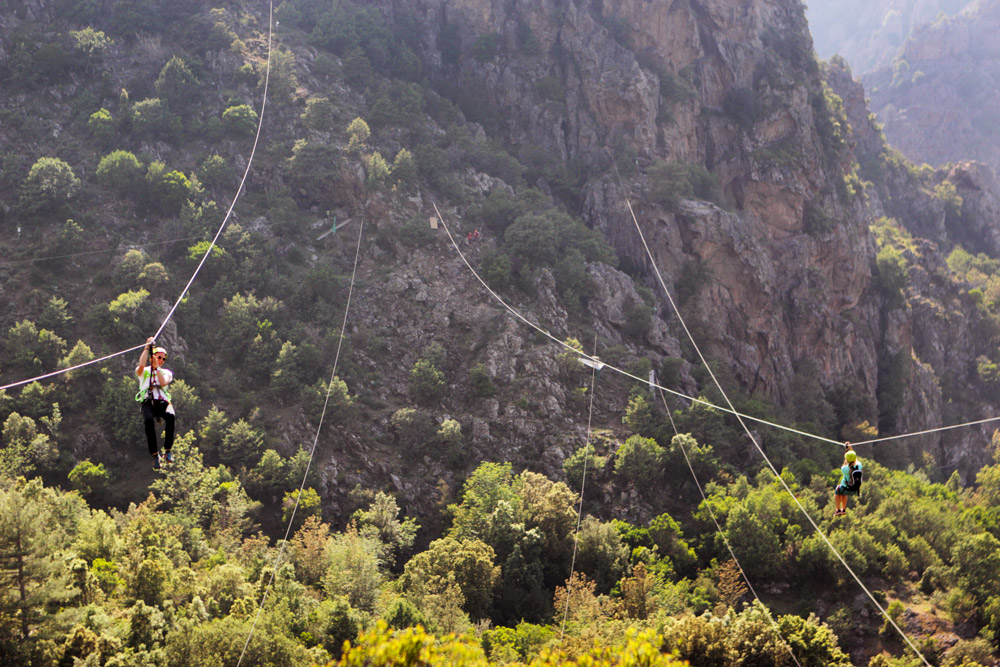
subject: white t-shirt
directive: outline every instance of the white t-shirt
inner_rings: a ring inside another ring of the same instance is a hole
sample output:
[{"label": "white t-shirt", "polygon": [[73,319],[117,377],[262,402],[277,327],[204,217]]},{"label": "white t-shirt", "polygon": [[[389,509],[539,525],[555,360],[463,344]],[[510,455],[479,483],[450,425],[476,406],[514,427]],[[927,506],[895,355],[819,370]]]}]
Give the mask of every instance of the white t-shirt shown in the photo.
[{"label": "white t-shirt", "polygon": [[[139,393],[144,401],[147,395],[151,378],[150,366],[145,366],[142,371],[142,375],[140,378]],[[152,396],[153,400],[161,400],[170,402],[171,398],[169,394],[165,389],[165,384],[162,388],[154,377],[153,379]],[[160,366],[159,370],[168,385],[172,382],[173,377],[172,372]],[[174,414],[172,403],[167,408],[167,413]]]}]

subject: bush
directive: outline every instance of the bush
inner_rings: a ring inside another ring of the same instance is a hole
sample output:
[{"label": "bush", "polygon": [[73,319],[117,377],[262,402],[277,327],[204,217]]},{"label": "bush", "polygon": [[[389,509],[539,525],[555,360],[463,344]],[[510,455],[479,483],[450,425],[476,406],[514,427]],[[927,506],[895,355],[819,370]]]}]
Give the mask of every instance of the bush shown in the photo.
[{"label": "bush", "polygon": [[98,182],[103,186],[122,196],[130,194],[134,195],[143,178],[141,164],[133,153],[122,150],[117,150],[101,158],[96,171]]},{"label": "bush", "polygon": [[649,484],[660,475],[661,463],[664,452],[663,448],[651,438],[634,435],[626,440],[619,448],[615,456],[615,473],[640,488]]},{"label": "bush", "polygon": [[648,170],[650,199],[671,211],[676,211],[681,200],[692,197],[694,193],[688,169],[684,164],[678,161],[665,162],[658,159]]},{"label": "bush", "polygon": [[154,85],[157,93],[172,107],[176,109],[183,108],[190,103],[196,91],[197,79],[181,58],[173,56],[163,67]]},{"label": "bush", "polygon": [[49,210],[68,203],[79,191],[81,183],[68,163],[58,158],[44,157],[37,160],[32,166],[21,188],[21,202],[27,211],[34,212]]},{"label": "bush", "polygon": [[115,131],[115,122],[110,112],[106,108],[102,108],[97,111],[92,113],[88,120],[88,129],[97,141],[104,145],[110,142],[114,135]]},{"label": "bush", "polygon": [[108,474],[103,463],[95,465],[88,460],[84,460],[76,465],[69,473],[68,478],[73,488],[79,491],[84,495],[88,495],[93,492],[100,492],[107,485],[108,479]]},{"label": "bush", "polygon": [[305,110],[300,117],[306,127],[315,130],[327,130],[331,129],[336,119],[336,108],[332,102],[326,97],[316,97],[307,100]]},{"label": "bush", "polygon": [[132,108],[132,126],[139,139],[172,141],[180,136],[182,126],[180,117],[170,112],[159,98],[149,98],[136,103]]},{"label": "bush", "polygon": [[433,363],[424,359],[420,359],[412,367],[409,374],[409,387],[411,395],[418,401],[425,404],[436,402],[443,396],[446,385],[443,373],[435,367]]},{"label": "bush", "polygon": [[247,104],[229,106],[222,114],[222,121],[225,131],[232,136],[238,138],[254,136],[257,130],[259,116],[256,111]]},{"label": "bush", "polygon": [[200,165],[197,173],[199,181],[208,188],[214,190],[222,188],[231,185],[234,180],[234,173],[232,168],[224,158],[218,155],[212,155],[205,159]]}]

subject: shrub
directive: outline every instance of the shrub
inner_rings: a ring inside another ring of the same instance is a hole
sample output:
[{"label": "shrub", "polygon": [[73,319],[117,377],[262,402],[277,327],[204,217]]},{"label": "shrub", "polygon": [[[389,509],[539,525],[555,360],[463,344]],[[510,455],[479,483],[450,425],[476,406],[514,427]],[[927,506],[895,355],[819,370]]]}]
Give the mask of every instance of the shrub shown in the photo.
[{"label": "shrub", "polygon": [[636,435],[632,435],[619,448],[615,456],[615,473],[638,487],[643,487],[652,482],[660,473],[660,466],[664,451],[653,439]]},{"label": "shrub", "polygon": [[105,487],[108,481],[108,474],[103,463],[95,465],[88,460],[84,460],[76,465],[69,473],[68,478],[73,488],[81,492],[82,494],[87,495],[95,491],[99,492]]},{"label": "shrub", "polygon": [[136,156],[130,152],[122,150],[117,150],[101,158],[96,171],[96,176],[99,183],[120,195],[134,194],[136,189],[142,182],[142,166]]},{"label": "shrub", "polygon": [[166,106],[159,98],[149,98],[136,103],[132,108],[131,124],[134,130],[140,139],[155,140],[173,140],[180,135],[182,127],[180,117],[170,112]]},{"label": "shrub", "polygon": [[157,93],[174,109],[182,108],[190,102],[196,90],[197,80],[193,73],[180,57],[174,56],[163,66],[154,85]]},{"label": "shrub", "polygon": [[69,164],[58,158],[44,157],[37,160],[32,166],[21,187],[21,201],[26,210],[34,212],[52,209],[67,203],[76,195],[80,188],[81,182],[75,175]]},{"label": "shrub", "polygon": [[442,396],[446,387],[443,373],[435,367],[433,363],[424,359],[420,359],[412,367],[409,374],[409,386],[411,395],[421,403],[432,403],[439,400]]},{"label": "shrub", "polygon": [[212,155],[205,159],[199,167],[197,173],[199,181],[208,188],[213,189],[218,189],[232,184],[234,177],[233,169],[224,158],[218,155]]},{"label": "shrub", "polygon": [[92,113],[88,120],[88,128],[94,138],[103,144],[108,143],[114,135],[115,131],[115,122],[110,112],[106,108],[102,108],[97,111]]},{"label": "shrub", "polygon": [[243,137],[253,137],[257,130],[258,120],[258,115],[256,111],[248,105],[243,104],[228,107],[222,114],[222,120],[225,131],[231,135],[238,138]]},{"label": "shrub", "polygon": [[326,97],[315,97],[307,100],[305,110],[300,117],[303,122],[308,128],[316,130],[327,130],[331,128],[336,118],[336,108],[332,102]]},{"label": "shrub", "polygon": [[370,129],[366,121],[359,117],[355,117],[348,125],[346,129],[346,133],[349,139],[348,146],[348,151],[355,152],[362,150],[366,145],[371,135]]}]

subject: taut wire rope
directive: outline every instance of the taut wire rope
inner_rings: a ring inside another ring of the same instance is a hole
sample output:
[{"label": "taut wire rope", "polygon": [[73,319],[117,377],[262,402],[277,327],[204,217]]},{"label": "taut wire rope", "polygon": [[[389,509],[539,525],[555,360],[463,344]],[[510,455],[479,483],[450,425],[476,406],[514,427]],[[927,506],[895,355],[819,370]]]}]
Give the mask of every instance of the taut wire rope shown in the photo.
[{"label": "taut wire rope", "polygon": [[[641,383],[648,384],[668,393],[691,402],[724,412],[739,415],[735,409],[717,405],[703,399],[690,396],[639,377],[625,370],[602,361],[568,344],[529,319],[508,303],[494,290],[486,282],[473,267],[454,238],[447,224],[436,205],[431,203],[450,241],[461,259],[475,278],[491,296],[516,318],[562,347],[617,373]],[[744,418],[805,437],[819,440],[841,446],[841,442],[747,415],[742,415]]]},{"label": "taut wire rope", "polygon": [[872,594],[807,511],[767,456],[740,415],[735,410],[731,401],[716,377],[689,330],[657,266],[638,221],[619,175],[618,179],[627,206],[655,274],[679,322],[711,379],[745,431],[754,446],[761,455],[774,475],[812,526],[881,613],[914,652],[927,666],[932,667],[928,661]]},{"label": "taut wire rope", "polygon": [[[160,335],[189,290],[199,272],[211,253],[218,239],[221,235],[230,218],[248,177],[259,141],[262,129],[267,98],[271,58],[273,1],[269,6],[269,26],[265,78],[257,130],[245,171],[230,205],[216,233],[187,283],[155,333],[154,339]],[[0,391],[56,376],[91,365],[97,364],[145,347],[144,343],[117,352],[48,373],[24,380],[0,386]]]},{"label": "taut wire rope", "polygon": [[[90,255],[100,254],[117,251],[118,247],[108,247],[102,249],[72,253],[61,255],[9,261],[0,260],[0,268],[27,264],[45,261],[52,261]],[[198,239],[200,236],[192,236],[160,241],[152,242],[141,244],[128,244],[129,249],[136,249],[185,241]]]},{"label": "taut wire rope", "polygon": [[[511,306],[491,288],[473,267],[455,240],[447,224],[435,203],[431,203],[450,241],[463,262],[488,293],[518,319],[561,346],[595,362],[604,363],[569,345],[527,318]],[[751,434],[751,440],[780,482],[817,532],[876,606],[924,663],[931,667],[924,657],[887,613],[834,547],[827,537],[812,519],[778,473]],[[839,442],[739,413],[733,407],[727,408],[715,405],[703,400],[690,397],[655,383],[650,384],[663,391],[712,408],[735,415],[746,432],[750,433],[744,422],[744,418],[795,433],[841,446]],[[648,381],[609,364],[603,365],[620,374],[646,384]],[[631,205],[626,196],[626,202],[631,212]],[[709,372],[714,380],[714,375],[709,367]],[[667,297],[673,303],[668,290]],[[639,227],[633,211],[632,216]]]},{"label": "taut wire rope", "polygon": [[[677,443],[705,506],[709,514],[718,534],[722,539],[730,555],[753,596],[766,612],[766,616],[779,639],[783,642],[795,664],[802,667],[791,646],[782,634],[776,621],[755,590],[748,576],[739,561],[729,541],[721,527],[704,491],[683,443],[679,438]],[[659,395],[663,403],[665,411],[670,415],[670,409],[666,399],[665,392],[659,390]],[[676,437],[679,433],[671,416],[670,421]]]},{"label": "taut wire rope", "polygon": [[[589,447],[592,436],[592,421],[594,401],[594,396],[596,389],[596,364],[591,370],[591,378],[588,417],[584,455],[584,460],[577,517],[573,535],[573,550],[571,560],[570,574],[566,586],[566,599],[560,634],[560,645],[562,644],[565,633],[565,629],[568,616],[572,589],[572,584],[579,541],[579,532],[582,520],[585,486],[589,455]],[[595,332],[594,351],[595,356],[597,351],[597,336]]]},{"label": "taut wire rope", "polygon": [[[445,220],[435,203],[431,202],[436,214],[457,253],[470,271],[493,298],[503,305],[513,316],[568,350],[576,353],[583,357],[595,362],[599,361],[596,356],[588,355],[581,350],[567,344],[525,317],[510,305],[491,288],[473,268],[455,240]],[[707,507],[718,530],[749,588],[756,599],[760,601],[752,585],[747,577],[719,525],[710,507],[706,501]],[[726,410],[700,399],[693,398],[661,386],[655,382],[651,385],[658,389],[666,407],[665,393],[670,393],[694,402],[701,403],[709,407],[736,414],[740,414],[733,410]],[[767,618],[774,628],[778,637],[782,640],[796,664],[801,666],[788,643],[781,634],[772,616],[768,611]],[[602,368],[609,368],[625,376],[642,383],[648,383],[648,381],[604,362],[599,362],[603,364]],[[569,602],[571,589],[568,583],[566,608],[564,612],[560,642],[562,642],[565,630],[565,624],[568,613]],[[706,498],[698,481],[683,445],[679,445],[698,486],[703,499]],[[590,439],[591,425],[588,416],[588,439],[585,447],[584,470],[584,483]],[[578,514],[576,531],[579,530],[582,510],[583,490],[583,484],[581,484],[581,504]],[[571,564],[571,580],[575,561],[577,542],[574,538],[573,562]],[[678,432],[676,426],[668,408],[667,412],[675,434]],[[596,364],[591,366],[593,376],[596,377]],[[593,401],[593,388],[591,394],[591,416]],[[771,425],[791,430],[776,424]],[[762,420],[756,420],[768,424]]]},{"label": "taut wire rope", "polygon": [[288,522],[284,536],[272,567],[268,583],[262,595],[261,600],[237,664],[240,667],[273,584],[281,561],[288,543],[295,516],[307,483],[308,476],[315,453],[329,403],[346,329],[359,260],[364,223],[362,218],[359,230],[355,257],[343,320],[334,360],[323,406],[299,489]]}]

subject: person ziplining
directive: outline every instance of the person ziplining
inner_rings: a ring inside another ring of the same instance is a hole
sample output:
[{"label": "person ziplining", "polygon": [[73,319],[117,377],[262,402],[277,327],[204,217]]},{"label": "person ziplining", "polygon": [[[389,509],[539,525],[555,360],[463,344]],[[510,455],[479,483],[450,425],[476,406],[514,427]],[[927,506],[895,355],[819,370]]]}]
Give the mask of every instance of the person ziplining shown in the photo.
[{"label": "person ziplining", "polygon": [[843,463],[840,470],[841,474],[841,479],[835,489],[835,516],[841,516],[846,514],[848,496],[859,496],[863,473],[862,464],[857,458],[857,454],[849,442],[844,442],[845,452]]},{"label": "person ziplining", "polygon": [[[140,384],[135,400],[141,403],[141,410],[147,442],[148,450],[153,458],[153,470],[161,469],[161,461],[169,464],[173,463],[172,447],[175,433],[175,413],[170,394],[167,388],[173,380],[173,373],[163,366],[167,356],[166,348],[156,346],[154,338],[149,336],[141,353],[135,372]],[[159,449],[155,421],[161,418],[164,424],[162,460]]]}]

